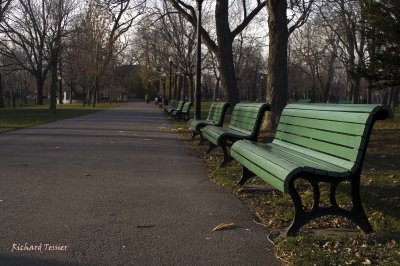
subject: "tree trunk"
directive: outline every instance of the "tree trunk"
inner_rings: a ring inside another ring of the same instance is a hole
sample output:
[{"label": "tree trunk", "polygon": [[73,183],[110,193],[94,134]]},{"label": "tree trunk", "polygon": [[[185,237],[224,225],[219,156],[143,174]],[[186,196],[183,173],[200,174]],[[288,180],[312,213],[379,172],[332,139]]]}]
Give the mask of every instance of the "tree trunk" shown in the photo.
[{"label": "tree trunk", "polygon": [[394,95],[393,99],[392,106],[391,106],[393,110],[398,107],[400,94],[400,86],[397,86],[394,88],[395,92],[394,90]]},{"label": "tree trunk", "polygon": [[354,76],[354,84],[352,98],[352,102],[353,104],[357,104],[359,103],[360,93],[360,89],[361,77],[357,74],[355,78]]},{"label": "tree trunk", "polygon": [[62,67],[61,56],[59,57],[58,72],[59,72],[57,76],[58,82],[58,93],[59,103],[60,105],[63,104],[63,100],[64,94],[63,96],[62,79]]},{"label": "tree trunk", "polygon": [[[57,60],[54,58],[51,64],[51,78],[50,103],[49,108],[51,112],[56,113],[57,97],[58,76],[57,73]],[[51,57],[56,57],[54,55]]]},{"label": "tree trunk", "polygon": [[393,101],[394,97],[395,88],[394,87],[390,87],[389,90],[387,104],[388,106],[392,106]]},{"label": "tree trunk", "polygon": [[218,98],[219,91],[220,79],[218,76],[216,79],[215,89],[214,87],[213,101],[216,101],[219,97]]},{"label": "tree trunk", "polygon": [[332,52],[330,57],[327,74],[327,79],[325,84],[323,93],[324,99],[323,99],[325,103],[330,101],[330,97],[332,87],[332,83],[334,75],[335,70],[334,65],[337,56],[335,52]]},{"label": "tree trunk", "polygon": [[44,79],[40,70],[38,70],[36,75],[37,91],[37,105],[43,105],[43,93]]},{"label": "tree trunk", "polygon": [[367,95],[367,104],[371,104],[372,102],[372,94],[373,82],[372,78],[369,78],[368,80]]},{"label": "tree trunk", "polygon": [[14,91],[11,91],[11,106],[12,108],[16,108],[16,99]]},{"label": "tree trunk", "polygon": [[266,124],[264,123],[263,128],[267,128],[268,130],[275,131],[281,114],[287,102],[287,86],[288,88],[287,79],[287,57],[288,37],[287,18],[286,14],[287,4],[287,0],[269,0],[268,6],[269,46],[267,92],[267,102],[271,102],[271,111],[266,113],[267,115]]},{"label": "tree trunk", "polygon": [[191,75],[189,76],[190,92],[190,100],[193,104],[194,100],[194,92],[195,86],[194,82],[193,75]]},{"label": "tree trunk", "polygon": [[228,102],[233,106],[239,102],[239,95],[235,73],[235,69],[233,57],[233,50],[232,45],[233,41],[229,25],[229,20],[228,7],[229,3],[225,0],[217,0],[215,13],[216,25],[217,40],[219,49],[218,50],[218,58],[221,76],[221,80],[222,86],[227,89]]},{"label": "tree trunk", "polygon": [[2,75],[1,71],[0,74],[0,108],[5,108],[4,102],[3,91]]}]

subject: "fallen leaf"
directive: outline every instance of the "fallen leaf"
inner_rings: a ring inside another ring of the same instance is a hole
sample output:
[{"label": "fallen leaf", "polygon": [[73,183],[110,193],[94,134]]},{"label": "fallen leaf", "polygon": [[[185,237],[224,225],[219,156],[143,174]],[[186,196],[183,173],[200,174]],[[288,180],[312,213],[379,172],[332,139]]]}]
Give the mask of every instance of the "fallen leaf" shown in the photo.
[{"label": "fallen leaf", "polygon": [[364,265],[371,265],[371,261],[370,260],[366,258],[364,261],[364,262],[361,263]]},{"label": "fallen leaf", "polygon": [[231,228],[235,227],[235,224],[233,223],[223,223],[216,226],[216,227],[211,230],[213,231],[217,231]]}]

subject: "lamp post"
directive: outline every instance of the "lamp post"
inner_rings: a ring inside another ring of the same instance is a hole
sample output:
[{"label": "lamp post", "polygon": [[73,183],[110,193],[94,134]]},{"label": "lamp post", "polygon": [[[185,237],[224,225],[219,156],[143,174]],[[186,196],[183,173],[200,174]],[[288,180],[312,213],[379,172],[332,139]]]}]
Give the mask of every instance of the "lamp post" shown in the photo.
[{"label": "lamp post", "polygon": [[202,4],[203,0],[196,0],[197,4],[197,26],[196,37],[197,41],[196,50],[196,77],[195,98],[195,106],[196,104],[195,113],[195,119],[201,119],[201,14]]},{"label": "lamp post", "polygon": [[166,75],[164,72],[162,75],[163,89],[163,93],[162,106],[166,105],[165,104],[166,90],[166,83],[165,85],[166,81]]},{"label": "lamp post", "polygon": [[171,91],[172,83],[172,57],[169,57],[169,99],[167,100],[171,100],[172,90]]},{"label": "lamp post", "polygon": [[264,100],[264,88],[265,90],[264,85],[264,77],[262,72],[261,75],[261,99],[262,97],[261,102],[264,102],[265,98]]}]

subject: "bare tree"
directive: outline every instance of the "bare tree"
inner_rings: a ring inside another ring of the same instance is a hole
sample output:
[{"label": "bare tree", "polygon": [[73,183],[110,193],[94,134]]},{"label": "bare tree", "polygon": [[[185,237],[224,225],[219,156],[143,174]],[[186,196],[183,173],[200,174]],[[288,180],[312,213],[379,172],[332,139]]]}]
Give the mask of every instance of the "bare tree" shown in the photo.
[{"label": "bare tree", "polygon": [[[243,0],[241,1],[242,5],[241,16],[233,16],[241,21],[232,24],[232,17],[229,16],[229,11],[234,7],[225,0],[216,0],[214,9],[215,11],[215,32],[216,38],[213,38],[212,31],[207,31],[205,27],[200,28],[202,38],[207,47],[217,56],[222,86],[226,88],[228,101],[233,105],[239,102],[239,93],[238,89],[234,63],[233,48],[233,41],[250,23],[254,18],[266,5],[267,1],[263,1],[251,2],[255,5],[250,5],[247,1]],[[181,14],[196,28],[196,22],[197,18],[195,9],[192,5],[180,0],[168,0],[179,13]]]},{"label": "bare tree", "polygon": [[[65,1],[57,2],[48,0],[38,1],[27,1],[19,0],[8,20],[1,25],[1,29],[5,34],[7,39],[1,43],[1,53],[14,62],[16,66],[29,72],[36,78],[37,96],[37,104],[43,105],[43,88],[46,77],[51,66],[52,56],[52,48],[56,39],[56,35],[61,33],[54,27],[60,25],[65,26],[65,24],[56,22],[55,18],[61,18],[55,15],[58,9],[59,3],[61,3],[65,6],[73,1]],[[60,17],[65,19],[66,13]],[[70,9],[63,10],[70,12]]]},{"label": "bare tree", "polygon": [[[149,16],[141,21],[135,35],[133,47],[134,51],[132,54],[141,65],[145,66],[147,70],[145,79],[159,79],[163,75],[169,79],[169,72],[171,72],[171,79],[169,83],[171,86],[171,95],[168,95],[169,99],[187,97],[192,101],[194,100],[194,82],[193,77],[195,73],[195,58],[194,54],[195,50],[195,29],[178,13],[173,11],[169,6],[164,3],[163,5],[154,7]],[[177,83],[175,76],[179,76]]]},{"label": "bare tree", "polygon": [[[5,17],[5,16],[9,10],[12,0],[0,0],[0,23],[1,25],[3,21]],[[3,87],[2,78],[2,71],[0,68],[0,108],[4,108]]]},{"label": "bare tree", "polygon": [[340,43],[343,48],[342,53],[342,60],[347,70],[349,82],[348,85],[348,98],[352,100],[353,103],[358,103],[360,96],[360,84],[362,76],[362,69],[365,62],[365,52],[366,48],[365,29],[361,24],[361,14],[358,0],[334,0],[330,1],[327,1],[319,7],[322,16],[326,22],[326,26],[330,28],[335,34]]}]

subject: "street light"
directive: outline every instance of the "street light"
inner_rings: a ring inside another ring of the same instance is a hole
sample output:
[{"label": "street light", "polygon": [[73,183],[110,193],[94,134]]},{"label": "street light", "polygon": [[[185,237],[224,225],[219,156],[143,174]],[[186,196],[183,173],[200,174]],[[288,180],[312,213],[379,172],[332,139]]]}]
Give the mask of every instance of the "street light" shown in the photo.
[{"label": "street light", "polygon": [[196,107],[195,110],[195,119],[201,119],[201,14],[202,4],[203,0],[196,0],[197,4],[197,26],[196,37],[197,41],[196,54],[196,84],[195,99],[195,103]]},{"label": "street light", "polygon": [[172,93],[171,95],[172,79],[172,57],[169,57],[169,100],[171,100],[171,97]]}]

